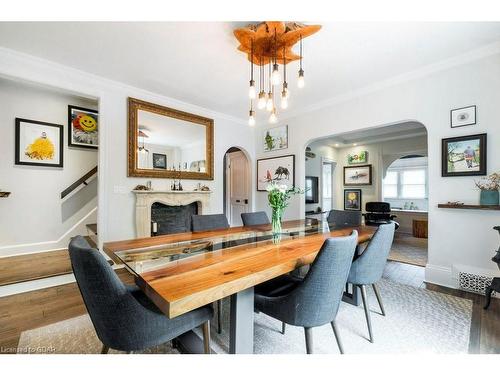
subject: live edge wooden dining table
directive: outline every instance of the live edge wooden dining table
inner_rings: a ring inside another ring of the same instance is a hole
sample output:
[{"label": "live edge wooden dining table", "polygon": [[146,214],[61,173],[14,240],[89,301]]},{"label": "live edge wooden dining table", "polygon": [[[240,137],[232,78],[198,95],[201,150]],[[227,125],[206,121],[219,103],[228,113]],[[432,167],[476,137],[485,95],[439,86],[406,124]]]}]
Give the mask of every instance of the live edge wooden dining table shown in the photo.
[{"label": "live edge wooden dining table", "polygon": [[[254,286],[312,263],[326,238],[350,235],[354,229],[358,231],[358,242],[362,243],[370,240],[375,230],[373,227],[329,227],[327,223],[313,219],[286,221],[279,241],[273,238],[270,225],[250,226],[200,232],[191,232],[105,243],[104,250],[115,262],[123,264],[135,277],[135,282],[166,316],[173,318],[185,313],[223,298],[230,296],[229,353],[253,353],[253,342]],[[201,342],[193,332],[188,332],[177,339],[177,343],[184,352],[202,352]],[[349,303],[358,304],[357,288],[346,285],[344,300]]]}]

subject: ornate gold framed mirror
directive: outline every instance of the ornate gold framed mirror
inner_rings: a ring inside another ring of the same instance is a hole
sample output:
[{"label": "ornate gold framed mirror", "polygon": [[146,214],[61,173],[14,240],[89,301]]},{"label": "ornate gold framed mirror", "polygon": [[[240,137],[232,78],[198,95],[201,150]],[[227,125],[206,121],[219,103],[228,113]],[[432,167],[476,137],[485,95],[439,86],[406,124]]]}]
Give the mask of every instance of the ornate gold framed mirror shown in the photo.
[{"label": "ornate gold framed mirror", "polygon": [[135,177],[169,178],[184,179],[213,180],[213,120],[208,118],[128,97],[128,176]]}]

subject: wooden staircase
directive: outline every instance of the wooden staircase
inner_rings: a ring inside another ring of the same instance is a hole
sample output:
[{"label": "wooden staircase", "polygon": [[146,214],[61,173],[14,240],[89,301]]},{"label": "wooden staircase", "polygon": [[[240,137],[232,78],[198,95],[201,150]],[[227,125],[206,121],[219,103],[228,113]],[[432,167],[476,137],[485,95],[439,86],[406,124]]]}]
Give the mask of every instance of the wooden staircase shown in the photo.
[{"label": "wooden staircase", "polygon": [[[71,262],[70,264],[69,254],[67,249],[55,250],[23,255],[13,256],[0,258],[0,286],[58,276],[72,273]],[[84,236],[91,246],[98,247],[93,239],[89,236]]]}]

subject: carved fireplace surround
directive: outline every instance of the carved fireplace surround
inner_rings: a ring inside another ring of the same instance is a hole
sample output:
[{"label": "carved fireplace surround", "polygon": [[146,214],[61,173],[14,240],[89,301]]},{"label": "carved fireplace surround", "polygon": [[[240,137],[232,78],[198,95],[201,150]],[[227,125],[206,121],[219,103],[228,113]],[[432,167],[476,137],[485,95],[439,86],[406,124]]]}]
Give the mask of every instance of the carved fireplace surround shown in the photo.
[{"label": "carved fireplace surround", "polygon": [[211,191],[152,191],[134,190],[133,192],[136,196],[136,234],[138,238],[147,237],[151,237],[151,208],[154,202],[158,202],[170,206],[180,206],[187,205],[194,202],[198,203],[198,214],[204,214],[208,209]]}]

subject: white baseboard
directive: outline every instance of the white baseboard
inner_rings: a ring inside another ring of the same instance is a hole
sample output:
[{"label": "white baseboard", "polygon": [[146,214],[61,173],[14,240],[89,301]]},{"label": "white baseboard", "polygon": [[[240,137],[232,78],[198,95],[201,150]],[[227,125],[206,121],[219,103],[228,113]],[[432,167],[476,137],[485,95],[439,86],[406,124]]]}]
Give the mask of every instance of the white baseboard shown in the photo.
[{"label": "white baseboard", "polygon": [[427,264],[425,268],[425,281],[431,283],[451,288],[457,289],[457,282],[453,278],[452,271],[450,267],[446,267],[429,264]]},{"label": "white baseboard", "polygon": [[97,207],[95,207],[70,228],[56,240],[34,243],[21,244],[4,246],[0,247],[0,258],[12,256],[29,254],[63,249],[67,248],[70,238],[80,234],[81,235],[86,233],[86,224],[95,223],[97,219]]}]

